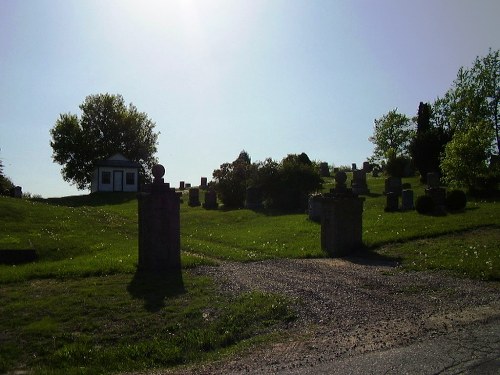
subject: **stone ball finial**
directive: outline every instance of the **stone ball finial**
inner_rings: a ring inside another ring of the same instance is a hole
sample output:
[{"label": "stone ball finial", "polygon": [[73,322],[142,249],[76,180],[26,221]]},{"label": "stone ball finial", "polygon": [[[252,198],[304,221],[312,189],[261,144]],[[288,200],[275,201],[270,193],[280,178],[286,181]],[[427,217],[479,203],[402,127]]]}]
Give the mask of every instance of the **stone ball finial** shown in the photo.
[{"label": "stone ball finial", "polygon": [[155,164],[152,169],[152,173],[155,179],[155,181],[160,181],[163,177],[165,173],[165,168],[160,164]]},{"label": "stone ball finial", "polygon": [[340,184],[341,185],[345,185],[345,184],[347,180],[347,175],[344,171],[340,171],[336,173],[335,178],[336,183]]}]

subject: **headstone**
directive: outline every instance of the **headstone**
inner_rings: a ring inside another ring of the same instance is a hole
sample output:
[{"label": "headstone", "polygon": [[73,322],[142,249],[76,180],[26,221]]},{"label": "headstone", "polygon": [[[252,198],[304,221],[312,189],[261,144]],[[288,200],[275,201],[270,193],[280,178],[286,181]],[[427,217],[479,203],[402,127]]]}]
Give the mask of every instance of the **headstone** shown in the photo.
[{"label": "headstone", "polygon": [[199,198],[199,189],[197,188],[190,188],[189,191],[189,198],[188,205],[192,207],[200,206],[201,204]]},{"label": "headstone", "polygon": [[204,199],[205,197],[205,201],[203,204],[203,208],[208,209],[217,209],[218,207],[217,199],[217,195],[215,191],[211,190],[207,191],[205,193]]},{"label": "headstone", "polygon": [[200,189],[205,190],[208,188],[207,181],[207,177],[201,177]]},{"label": "headstone", "polygon": [[404,211],[409,210],[413,210],[414,208],[414,194],[413,190],[409,189],[404,189],[402,192],[402,198],[401,209]]},{"label": "headstone", "polygon": [[259,209],[263,207],[262,198],[262,189],[258,187],[251,187],[247,188],[246,193],[245,208],[252,209]]},{"label": "headstone", "polygon": [[330,173],[328,163],[324,162],[323,162],[321,163],[320,164],[320,176],[323,177],[329,177],[330,175]]},{"label": "headstone", "polygon": [[184,190],[185,188],[185,181],[180,181],[179,188],[179,190]]},{"label": "headstone", "polygon": [[384,210],[387,212],[393,212],[398,211],[399,207],[399,197],[397,193],[393,192],[388,192],[386,195],[386,205]]},{"label": "headstone", "polygon": [[22,187],[20,186],[16,186],[11,189],[11,196],[15,198],[22,198]]},{"label": "headstone", "polygon": [[339,172],[335,177],[337,183],[335,188],[332,193],[324,196],[322,200],[321,231],[321,248],[331,256],[335,257],[348,255],[354,251],[362,247],[362,215],[364,198],[357,197],[346,187],[345,182],[347,177],[344,172]]},{"label": "headstone", "polygon": [[435,188],[440,186],[440,181],[439,174],[434,172],[430,172],[428,173],[427,174],[427,186],[430,188]]},{"label": "headstone", "polygon": [[190,189],[191,187],[191,183],[185,183],[185,189]]},{"label": "headstone", "polygon": [[334,176],[341,170],[337,167],[335,167],[334,166],[333,171]]},{"label": "headstone", "polygon": [[357,166],[356,163],[352,163],[352,171],[353,171],[357,170]]},{"label": "headstone", "polygon": [[366,161],[364,162],[363,163],[363,170],[365,173],[369,173],[372,169],[371,167],[371,163],[367,161]]},{"label": "headstone", "polygon": [[431,197],[434,203],[435,211],[436,214],[441,214],[445,212],[446,198],[446,189],[441,187],[430,187],[425,189],[425,193],[426,195]]},{"label": "headstone", "polygon": [[353,172],[353,179],[351,183],[352,191],[355,194],[361,195],[364,194],[368,194],[369,190],[367,184],[366,174],[365,170],[356,170],[354,171]]},{"label": "headstone", "polygon": [[308,203],[308,213],[309,219],[316,222],[320,222],[321,220],[321,215],[322,209],[321,211],[322,203],[321,205],[322,200],[322,196],[317,194],[314,194],[309,196]]},{"label": "headstone", "polygon": [[385,189],[384,193],[387,194],[391,192],[395,192],[398,196],[401,195],[402,189],[402,181],[400,177],[389,177],[385,179]]},{"label": "headstone", "polygon": [[139,250],[138,269],[149,274],[157,274],[163,276],[180,274],[181,267],[180,252],[180,202],[174,188],[170,188],[169,184],[164,182],[163,176],[165,172],[164,167],[158,164],[153,167],[154,182],[145,186],[138,196]]}]

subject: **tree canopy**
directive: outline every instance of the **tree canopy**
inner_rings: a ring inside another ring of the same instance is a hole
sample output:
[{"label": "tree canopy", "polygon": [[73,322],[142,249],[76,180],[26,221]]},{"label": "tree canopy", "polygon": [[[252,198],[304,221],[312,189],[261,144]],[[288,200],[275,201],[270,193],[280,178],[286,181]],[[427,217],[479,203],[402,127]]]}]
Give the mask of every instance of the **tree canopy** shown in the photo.
[{"label": "tree canopy", "polygon": [[81,111],[81,117],[70,113],[60,114],[54,126],[50,131],[51,137],[51,146],[53,150],[53,160],[63,166],[61,173],[65,180],[76,185],[78,189],[87,189],[91,183],[93,170],[97,161],[105,159],[116,153],[121,153],[129,159],[142,165],[141,175],[144,179],[157,161],[155,157],[157,142],[159,133],[154,132],[155,124],[145,113],[141,112],[131,103],[126,107],[123,96],[107,94],[88,95],[79,107]]},{"label": "tree canopy", "polygon": [[[488,55],[481,57],[477,57],[471,68],[459,68],[457,77],[444,97],[437,100],[435,104],[435,119],[442,127],[446,126],[452,136],[443,153],[440,166],[447,182],[454,184],[463,184],[472,189],[479,178],[489,173],[486,167],[491,156],[500,152],[500,125],[499,121],[500,107],[500,51],[494,51],[490,49]],[[497,180],[499,176],[493,176],[488,176]]]},{"label": "tree canopy", "polygon": [[412,125],[410,118],[405,115],[398,112],[397,109],[393,109],[378,119],[374,119],[374,133],[369,139],[375,146],[373,157],[374,161],[385,161],[390,158],[409,155],[409,146],[415,132]]}]

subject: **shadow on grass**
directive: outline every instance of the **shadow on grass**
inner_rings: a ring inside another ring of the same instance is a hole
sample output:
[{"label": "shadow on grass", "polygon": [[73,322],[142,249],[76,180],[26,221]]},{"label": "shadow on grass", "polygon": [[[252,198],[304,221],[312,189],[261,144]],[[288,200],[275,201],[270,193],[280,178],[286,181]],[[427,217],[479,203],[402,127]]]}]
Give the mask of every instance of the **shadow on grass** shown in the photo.
[{"label": "shadow on grass", "polygon": [[385,255],[380,254],[374,250],[376,248],[371,248],[364,246],[353,251],[349,256],[345,256],[344,259],[355,264],[370,266],[381,266],[396,267],[400,265],[403,259],[400,257],[393,257]]},{"label": "shadow on grass", "polygon": [[181,270],[177,272],[168,274],[149,273],[142,271],[137,271],[127,288],[127,290],[133,298],[144,300],[144,305],[145,309],[151,312],[157,312],[165,306],[165,298],[174,297],[186,292],[184,286]]},{"label": "shadow on grass", "polygon": [[137,193],[109,192],[99,192],[85,195],[70,196],[58,198],[36,199],[32,199],[35,201],[51,205],[72,207],[93,206],[118,205],[137,199]]}]

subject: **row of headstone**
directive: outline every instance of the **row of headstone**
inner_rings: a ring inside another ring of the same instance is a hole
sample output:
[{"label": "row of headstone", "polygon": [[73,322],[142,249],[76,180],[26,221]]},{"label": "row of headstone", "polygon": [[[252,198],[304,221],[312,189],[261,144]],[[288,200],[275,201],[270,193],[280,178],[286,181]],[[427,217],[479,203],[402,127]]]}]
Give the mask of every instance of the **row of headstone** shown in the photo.
[{"label": "row of headstone", "polygon": [[[414,209],[414,193],[409,184],[403,184],[401,178],[397,177],[390,177],[385,180],[385,186],[386,204],[385,211],[392,212],[401,210],[404,211]],[[446,199],[446,189],[440,186],[440,178],[438,173],[427,173],[427,186],[425,189],[425,194],[431,197],[433,201],[437,211],[444,211]],[[399,197],[401,197],[401,208],[399,205]]]},{"label": "row of headstone", "polygon": [[189,197],[188,204],[190,207],[194,207],[201,206],[206,209],[218,209],[217,196],[216,191],[210,190],[205,191],[204,198],[204,202],[205,203],[201,204],[200,199],[200,188],[189,188]]},{"label": "row of headstone", "polygon": [[[208,184],[207,177],[201,177],[201,181],[200,184],[199,189],[204,190],[208,190]],[[185,181],[180,181],[179,186],[179,190],[183,190],[190,189],[191,187],[191,183],[185,183]]]}]

